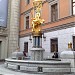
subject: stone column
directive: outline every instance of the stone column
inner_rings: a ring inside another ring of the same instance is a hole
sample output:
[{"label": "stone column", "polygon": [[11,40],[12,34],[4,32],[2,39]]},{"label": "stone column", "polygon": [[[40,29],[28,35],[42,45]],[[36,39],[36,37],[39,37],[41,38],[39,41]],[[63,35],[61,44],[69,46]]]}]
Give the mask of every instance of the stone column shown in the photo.
[{"label": "stone column", "polygon": [[41,44],[42,40],[41,34],[40,36],[33,36],[33,48],[29,50],[31,50],[31,60],[38,61],[44,60],[43,59],[43,54],[45,50],[43,49]]},{"label": "stone column", "polygon": [[10,56],[12,52],[13,52],[17,49],[18,45],[19,40],[18,42],[19,36],[18,37],[19,33],[19,25],[20,11],[20,0],[9,0],[8,14],[8,31],[9,29],[8,34],[8,58]]},{"label": "stone column", "polygon": [[30,49],[31,51],[31,60],[36,61],[42,61],[43,59],[43,55],[45,50],[42,48],[32,48]]}]

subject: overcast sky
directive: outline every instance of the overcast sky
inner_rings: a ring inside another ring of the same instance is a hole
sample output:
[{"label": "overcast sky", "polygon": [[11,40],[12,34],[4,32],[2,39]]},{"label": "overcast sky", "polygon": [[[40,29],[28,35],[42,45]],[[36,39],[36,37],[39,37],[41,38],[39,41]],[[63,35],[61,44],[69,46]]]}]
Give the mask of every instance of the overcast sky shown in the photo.
[{"label": "overcast sky", "polygon": [[5,28],[6,24],[7,14],[7,1],[9,0],[0,0],[0,26],[4,26]]}]

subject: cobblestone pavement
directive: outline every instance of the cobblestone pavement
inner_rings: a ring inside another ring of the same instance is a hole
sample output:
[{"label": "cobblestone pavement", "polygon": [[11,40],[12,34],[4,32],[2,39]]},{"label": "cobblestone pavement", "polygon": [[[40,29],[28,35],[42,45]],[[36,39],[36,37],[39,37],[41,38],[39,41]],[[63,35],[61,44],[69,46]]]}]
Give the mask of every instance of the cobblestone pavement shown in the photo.
[{"label": "cobblestone pavement", "polygon": [[21,72],[15,71],[5,68],[3,63],[0,62],[0,75],[40,75],[38,74],[33,74]]}]

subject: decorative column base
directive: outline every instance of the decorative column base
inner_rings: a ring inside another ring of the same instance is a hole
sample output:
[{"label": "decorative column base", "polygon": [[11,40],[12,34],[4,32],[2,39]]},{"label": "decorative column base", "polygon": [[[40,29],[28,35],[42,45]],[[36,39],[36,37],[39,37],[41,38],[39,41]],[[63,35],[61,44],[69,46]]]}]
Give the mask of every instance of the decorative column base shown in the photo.
[{"label": "decorative column base", "polygon": [[43,60],[43,54],[45,50],[42,48],[32,48],[31,51],[31,60],[39,61]]}]

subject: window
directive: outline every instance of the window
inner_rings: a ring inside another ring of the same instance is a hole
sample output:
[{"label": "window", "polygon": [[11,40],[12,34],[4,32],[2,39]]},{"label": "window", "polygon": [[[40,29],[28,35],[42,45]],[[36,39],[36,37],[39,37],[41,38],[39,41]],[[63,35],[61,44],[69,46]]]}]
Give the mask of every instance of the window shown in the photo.
[{"label": "window", "polygon": [[73,36],[73,50],[75,50],[75,36]]},{"label": "window", "polygon": [[27,0],[27,4],[31,3],[30,2],[30,0]]},{"label": "window", "polygon": [[54,51],[58,52],[58,39],[56,37],[55,39],[51,39],[51,52],[55,52]]},{"label": "window", "polygon": [[26,29],[30,28],[29,27],[29,16],[27,16],[26,19]]},{"label": "window", "polygon": [[72,0],[72,14],[75,15],[75,0]]},{"label": "window", "polygon": [[[40,47],[41,45],[40,44],[40,40],[41,42],[39,35],[38,37],[34,36],[36,37],[32,39],[34,40],[33,45],[35,47]],[[37,41],[36,42],[36,40],[37,40]]]},{"label": "window", "polygon": [[28,52],[28,42],[25,42],[24,45],[24,50],[27,54]]},{"label": "window", "polygon": [[51,21],[56,21],[58,18],[58,12],[57,3],[52,5],[51,6]]}]

